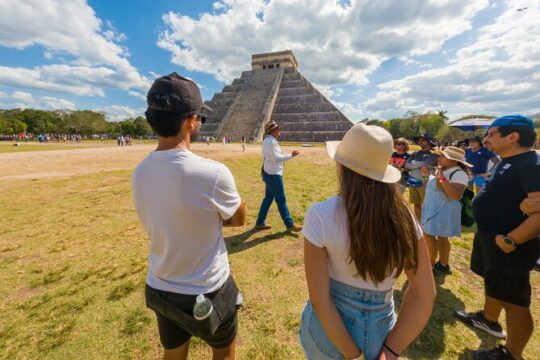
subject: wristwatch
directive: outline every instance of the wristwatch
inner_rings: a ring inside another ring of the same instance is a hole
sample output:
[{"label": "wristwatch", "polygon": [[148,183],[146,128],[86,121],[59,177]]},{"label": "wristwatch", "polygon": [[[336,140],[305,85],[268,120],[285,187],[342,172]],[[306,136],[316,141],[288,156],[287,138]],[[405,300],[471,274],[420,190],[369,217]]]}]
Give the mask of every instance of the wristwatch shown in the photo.
[{"label": "wristwatch", "polygon": [[513,238],[512,238],[508,236],[504,236],[503,239],[506,244],[511,245],[515,247],[518,247],[518,245]]}]

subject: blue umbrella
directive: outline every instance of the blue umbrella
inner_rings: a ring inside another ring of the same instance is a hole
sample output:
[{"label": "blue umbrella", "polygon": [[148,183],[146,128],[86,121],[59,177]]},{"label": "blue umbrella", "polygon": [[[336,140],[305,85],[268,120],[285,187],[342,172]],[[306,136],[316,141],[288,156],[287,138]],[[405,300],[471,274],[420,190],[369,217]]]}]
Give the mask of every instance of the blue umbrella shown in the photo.
[{"label": "blue umbrella", "polygon": [[494,118],[470,118],[466,119],[462,119],[453,121],[448,124],[448,126],[455,127],[461,130],[466,131],[473,131],[480,129],[489,128],[491,124],[494,120]]}]

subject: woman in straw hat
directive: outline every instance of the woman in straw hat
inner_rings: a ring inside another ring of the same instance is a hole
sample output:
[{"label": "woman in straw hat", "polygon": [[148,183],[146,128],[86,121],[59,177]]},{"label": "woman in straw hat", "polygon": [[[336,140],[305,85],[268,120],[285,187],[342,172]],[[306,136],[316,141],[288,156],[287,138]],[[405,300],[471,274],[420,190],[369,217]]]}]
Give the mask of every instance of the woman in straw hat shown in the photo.
[{"label": "woman in straw hat", "polygon": [[[421,221],[428,247],[433,268],[446,274],[452,273],[449,266],[450,243],[448,237],[461,236],[461,205],[460,200],[468,183],[468,168],[473,166],[465,161],[465,152],[459,148],[450,146],[441,152],[437,161],[438,166],[434,174],[430,176],[428,168],[422,168],[423,182],[427,182],[425,199],[423,204]],[[435,262],[438,255],[439,261]]]},{"label": "woman in straw hat", "polygon": [[[385,129],[360,123],[352,127],[345,135],[342,142],[327,142],[327,152],[337,163],[339,182],[339,193],[325,201],[312,205],[306,213],[303,234],[306,278],[310,297],[303,311],[299,336],[302,347],[309,359],[380,359],[396,359],[423,329],[430,316],[435,296],[435,288],[427,248],[423,239],[421,230],[396,184],[401,176],[400,171],[387,163],[392,151],[392,137]],[[395,317],[392,289],[396,279],[403,270],[406,274],[410,284],[404,294],[399,317]]]}]

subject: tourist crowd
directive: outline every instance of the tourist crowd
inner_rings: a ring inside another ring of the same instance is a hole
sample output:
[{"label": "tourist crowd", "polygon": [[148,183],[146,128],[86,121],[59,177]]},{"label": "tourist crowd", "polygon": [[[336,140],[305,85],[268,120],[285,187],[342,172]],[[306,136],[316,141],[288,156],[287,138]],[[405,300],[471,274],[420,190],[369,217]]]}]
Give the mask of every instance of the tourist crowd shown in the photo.
[{"label": "tourist crowd", "polygon": [[[339,141],[326,142],[327,155],[336,162],[339,188],[336,194],[324,201],[312,204],[305,215],[303,226],[295,224],[288,208],[283,179],[284,163],[300,155],[297,150],[285,155],[279,146],[280,134],[279,123],[266,122],[261,175],[265,188],[254,231],[270,230],[271,226],[265,222],[270,205],[275,201],[287,232],[302,232],[304,239],[304,266],[309,297],[300,317],[299,341],[307,359],[397,359],[421,332],[429,320],[436,296],[435,276],[451,275],[450,260],[451,238],[461,236],[461,226],[472,219],[477,223],[471,258],[471,270],[484,279],[484,309],[477,311],[455,310],[455,316],[463,322],[499,338],[507,338],[505,345],[472,353],[474,359],[522,359],[522,353],[532,333],[530,273],[540,254],[540,155],[530,149],[536,138],[533,121],[521,115],[510,115],[495,119],[483,139],[478,137],[438,148],[430,134],[422,134],[412,139],[419,149],[409,154],[410,142],[403,138],[394,140],[384,128],[357,123]],[[187,359],[191,337],[196,336],[212,347],[213,359],[235,359],[238,311],[243,299],[231,273],[222,231],[223,227],[245,225],[246,207],[237,190],[233,174],[224,164],[198,156],[189,149],[206,118],[203,112],[213,111],[202,102],[198,86],[191,80],[173,73],[155,80],[148,93],[146,117],[153,130],[159,135],[157,148],[138,165],[133,174],[132,185],[136,211],[151,241],[145,292],[147,306],[155,312],[165,359]],[[408,285],[403,292],[398,316],[394,311],[393,286],[400,273],[405,273]],[[506,314],[506,334],[498,321],[502,309]]]}]

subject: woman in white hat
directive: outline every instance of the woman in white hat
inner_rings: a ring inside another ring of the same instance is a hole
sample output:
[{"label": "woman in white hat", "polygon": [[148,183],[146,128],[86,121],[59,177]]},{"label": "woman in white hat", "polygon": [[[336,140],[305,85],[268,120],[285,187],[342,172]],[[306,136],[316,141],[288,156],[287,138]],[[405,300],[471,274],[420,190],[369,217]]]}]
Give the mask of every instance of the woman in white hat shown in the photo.
[{"label": "woman in white hat", "polygon": [[[435,296],[435,288],[427,248],[423,239],[421,230],[396,184],[401,176],[400,171],[387,163],[392,152],[393,138],[385,129],[360,123],[352,127],[345,135],[342,142],[327,142],[328,153],[337,163],[339,178],[339,194],[319,203],[313,204],[306,213],[303,232],[306,279],[310,296],[303,311],[299,336],[304,352],[309,359],[387,359],[396,359],[423,329],[430,316]],[[394,314],[393,295],[393,284],[403,270],[410,283],[404,294],[399,317]]]},{"label": "woman in white hat", "polygon": [[[450,146],[441,152],[438,160],[438,166],[434,174],[430,176],[428,168],[422,168],[423,182],[427,182],[425,199],[423,203],[421,221],[430,254],[432,268],[445,274],[452,274],[449,265],[450,243],[448,237],[461,237],[461,199],[468,183],[468,168],[473,166],[465,161],[465,152],[459,148]],[[436,262],[438,256],[440,261]]]}]

